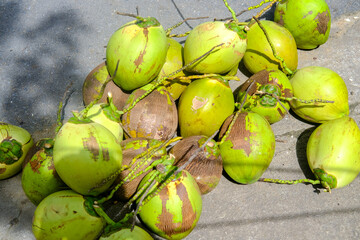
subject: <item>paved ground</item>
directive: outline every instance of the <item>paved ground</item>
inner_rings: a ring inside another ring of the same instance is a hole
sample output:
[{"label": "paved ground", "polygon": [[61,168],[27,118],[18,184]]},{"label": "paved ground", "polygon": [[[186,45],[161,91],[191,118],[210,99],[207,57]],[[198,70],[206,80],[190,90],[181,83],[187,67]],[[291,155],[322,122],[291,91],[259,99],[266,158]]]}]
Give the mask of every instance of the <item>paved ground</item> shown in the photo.
[{"label": "paved ground", "polygon": [[[92,0],[84,1],[26,0],[22,1],[1,0],[0,8],[0,120],[23,127],[33,134],[35,139],[52,136],[58,103],[67,84],[73,80],[74,90],[68,103],[65,118],[69,117],[69,111],[82,108],[81,86],[84,79],[93,67],[102,62],[105,55],[105,46],[110,35],[131,18],[116,15],[115,11],[135,13],[137,5],[141,16],[154,16],[167,28],[187,17],[208,16],[212,18],[220,18],[230,16],[221,0],[196,0],[106,1]],[[335,190],[330,194],[315,189],[308,185],[281,186],[263,183],[248,185],[235,184],[224,176],[215,190],[204,197],[202,214],[196,229],[185,239],[360,239],[360,179],[358,178],[347,187]],[[333,19],[330,37],[326,44],[312,51],[299,51],[299,68],[312,65],[328,67],[337,72],[345,80],[349,92],[350,114],[359,124],[360,120],[360,2],[356,0],[328,0]],[[281,178],[285,179],[314,178],[306,164],[305,152],[306,141],[314,127],[290,116],[272,126],[277,140],[275,157],[263,177]],[[26,198],[21,190],[20,174],[10,179],[0,182],[0,240],[33,239],[31,229],[31,220],[35,207]],[[252,3],[261,1],[233,1],[228,2],[237,11],[243,10]],[[204,20],[196,20],[182,26],[174,32],[181,33],[187,31]],[[240,16],[240,20],[246,21],[257,12],[253,11]],[[241,79],[246,81],[247,76],[239,72]],[[272,11],[264,16],[271,20]]]}]

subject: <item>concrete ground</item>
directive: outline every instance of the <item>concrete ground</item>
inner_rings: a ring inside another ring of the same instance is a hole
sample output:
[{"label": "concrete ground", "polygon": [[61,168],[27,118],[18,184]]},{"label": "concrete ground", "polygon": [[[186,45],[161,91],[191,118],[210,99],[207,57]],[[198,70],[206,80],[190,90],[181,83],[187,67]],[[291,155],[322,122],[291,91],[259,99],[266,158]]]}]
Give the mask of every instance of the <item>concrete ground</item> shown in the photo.
[{"label": "concrete ground", "polygon": [[[69,118],[71,110],[79,110],[82,106],[81,86],[86,75],[105,58],[105,46],[112,32],[132,18],[117,15],[115,11],[135,13],[138,6],[139,15],[156,17],[166,29],[187,17],[209,16],[209,19],[228,17],[229,13],[221,0],[149,0],[133,1],[123,0],[113,1],[93,0],[83,1],[69,0],[65,1],[45,0],[1,0],[0,8],[0,120],[25,128],[37,139],[53,136],[58,104],[66,87],[70,82],[74,82],[72,95],[67,103],[65,119]],[[360,239],[360,178],[342,189],[334,189],[331,194],[316,189],[310,185],[277,185],[258,182],[250,185],[239,185],[223,176],[217,188],[203,197],[203,211],[199,222],[193,231],[186,239],[323,239]],[[360,124],[360,0],[327,0],[332,14],[332,23],[330,37],[327,43],[312,51],[299,51],[299,68],[313,65],[327,67],[337,72],[345,81],[349,92],[350,115]],[[277,141],[275,157],[263,177],[289,179],[314,178],[307,164],[305,154],[306,142],[314,126],[288,115],[284,120],[272,125]],[[10,179],[0,181],[0,240],[34,240],[31,229],[31,221],[35,207],[25,196],[21,187],[21,174]],[[233,0],[228,3],[238,12],[259,1],[237,1]],[[184,33],[205,20],[194,20],[176,29],[173,33]],[[258,12],[254,10],[239,16],[240,21],[245,21]],[[247,79],[243,72],[238,72],[242,82]],[[263,16],[268,19],[272,19],[272,10]],[[239,83],[232,83],[233,89]]]}]

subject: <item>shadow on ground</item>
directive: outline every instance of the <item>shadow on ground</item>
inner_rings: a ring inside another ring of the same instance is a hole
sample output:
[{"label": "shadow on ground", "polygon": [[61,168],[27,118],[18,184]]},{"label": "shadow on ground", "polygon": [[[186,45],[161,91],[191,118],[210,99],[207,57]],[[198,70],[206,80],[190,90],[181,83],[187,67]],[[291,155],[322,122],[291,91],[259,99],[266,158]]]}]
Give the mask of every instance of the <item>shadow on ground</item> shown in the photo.
[{"label": "shadow on ground", "polygon": [[44,17],[42,21],[34,24],[33,28],[27,28],[23,31],[19,31],[19,22],[22,12],[19,1],[2,5],[0,9],[0,29],[1,33],[0,46],[11,40],[15,35],[15,27],[17,36],[23,44],[23,49],[10,49],[10,53],[5,57],[5,66],[12,68],[7,79],[11,84],[7,97],[3,101],[3,114],[6,122],[23,127],[33,134],[34,138],[39,137],[51,137],[56,123],[57,106],[61,100],[67,85],[73,81],[73,89],[80,89],[83,81],[76,54],[79,53],[79,35],[83,34],[89,31],[89,27],[83,23],[75,10],[66,10],[49,13],[49,15]]}]

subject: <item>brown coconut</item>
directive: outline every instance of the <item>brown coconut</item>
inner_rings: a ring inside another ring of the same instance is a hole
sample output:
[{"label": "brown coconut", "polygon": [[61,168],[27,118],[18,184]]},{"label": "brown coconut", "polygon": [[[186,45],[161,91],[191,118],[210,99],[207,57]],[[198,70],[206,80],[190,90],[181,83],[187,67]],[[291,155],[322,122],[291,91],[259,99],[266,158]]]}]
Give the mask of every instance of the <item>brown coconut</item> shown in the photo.
[{"label": "brown coconut", "polygon": [[[199,187],[202,194],[205,194],[211,191],[216,187],[220,180],[222,175],[223,166],[219,148],[217,144],[214,140],[211,140],[203,150],[199,152],[189,165],[184,168],[193,176]],[[198,150],[201,146],[208,138],[204,136],[191,136],[183,139],[176,144],[174,146],[170,151],[175,157],[175,165],[179,167],[186,163],[196,150]]]},{"label": "brown coconut", "polygon": [[[110,76],[107,70],[105,62],[103,62],[93,69],[87,76],[84,81],[82,90],[83,96],[83,101],[85,106],[94,101],[99,94],[102,86],[110,77]],[[123,91],[112,81],[111,81],[106,85],[103,96],[101,98],[98,103],[106,103],[109,91],[112,95],[114,105],[120,110],[122,110],[128,97],[130,94]]]},{"label": "brown coconut", "polygon": [[[137,137],[143,137],[161,140],[166,140],[173,137],[177,129],[178,123],[178,114],[174,99],[170,95],[164,87],[158,87],[148,95],[137,103],[134,108],[122,115],[122,124],[126,134],[126,137],[136,138]],[[151,85],[149,84],[141,88],[135,90],[129,97],[125,109],[129,107],[134,101],[145,93]]]}]

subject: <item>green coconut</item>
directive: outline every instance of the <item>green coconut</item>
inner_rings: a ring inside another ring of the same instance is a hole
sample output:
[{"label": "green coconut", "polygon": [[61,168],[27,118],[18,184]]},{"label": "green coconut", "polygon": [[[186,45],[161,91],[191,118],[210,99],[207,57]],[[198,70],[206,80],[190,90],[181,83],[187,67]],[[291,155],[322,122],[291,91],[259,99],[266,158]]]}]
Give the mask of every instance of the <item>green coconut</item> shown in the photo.
[{"label": "green coconut", "polygon": [[26,195],[33,204],[37,205],[47,196],[55,192],[68,188],[64,182],[60,178],[55,169],[53,161],[53,139],[43,139],[35,143],[39,149],[24,166],[21,179],[22,187]]},{"label": "green coconut", "polygon": [[186,70],[190,72],[201,73],[214,73],[223,74],[228,72],[238,65],[243,57],[246,50],[247,44],[246,32],[244,31],[243,27],[237,26],[234,22],[226,23],[217,21],[203,23],[195,27],[189,34],[186,39],[184,46],[184,59],[185,65],[189,64],[193,61],[201,56],[217,45],[222,44],[219,48],[204,58],[197,61],[193,64],[187,67]]},{"label": "green coconut", "polygon": [[110,106],[109,104],[94,104],[89,110],[87,114],[87,117],[91,120],[100,124],[108,129],[117,139],[120,143],[123,139],[123,129],[121,125],[120,115],[115,112]]},{"label": "green coconut", "polygon": [[[238,116],[226,139],[221,141],[220,147],[220,151],[223,162],[224,171],[235,181],[242,184],[251,184],[257,181],[267,169],[271,162],[275,151],[275,136],[267,120],[257,113],[249,112],[241,112]],[[225,122],[220,132],[220,138],[223,138],[234,116],[232,114]]]},{"label": "green coconut", "polygon": [[120,144],[112,133],[105,127],[97,123],[86,120],[81,121],[72,118],[62,126],[55,138],[55,142],[53,150],[53,157],[55,169],[63,181],[73,190],[84,195],[98,195],[108,189],[116,178],[117,172],[121,169],[122,163],[122,150]]},{"label": "green coconut", "polygon": [[358,175],[360,171],[360,130],[354,119],[348,116],[344,116],[337,119],[331,120],[324,123],[317,127],[310,137],[307,144],[307,157],[310,168],[313,172],[317,179],[319,179],[324,187],[328,189],[344,187],[352,182]]},{"label": "green coconut", "polygon": [[[106,50],[106,59],[108,72],[113,77],[113,81],[125,91],[130,91],[145,85],[157,77],[165,61],[168,47],[168,43],[165,31],[158,21],[152,17],[148,17],[150,18],[138,19],[125,24],[112,34],[108,42]],[[116,75],[114,75],[117,64],[118,64]]]},{"label": "green coconut", "polygon": [[[324,67],[312,66],[299,69],[290,79],[291,84],[293,87],[293,96],[302,100],[308,100],[308,102],[304,102],[293,100],[290,102],[291,108],[295,113],[303,119],[311,122],[320,123],[326,122],[326,121],[342,117],[349,114],[348,91],[345,83],[341,77],[337,73],[330,69]],[[315,103],[310,100],[321,100]],[[332,103],[327,103],[322,101],[332,101]]]},{"label": "green coconut", "polygon": [[219,130],[222,124],[227,117],[233,113],[234,109],[234,97],[231,89],[229,86],[227,81],[220,77],[218,78],[206,78],[193,81],[185,90],[182,94],[179,101],[178,108],[179,123],[180,133],[182,137],[186,137],[190,136],[199,135],[211,136],[215,131]]},{"label": "green coconut", "polygon": [[331,23],[331,17],[330,10],[325,0],[283,0],[277,4],[274,15],[274,21],[280,24],[290,31],[296,42],[298,48],[305,49],[313,49],[325,43],[328,39],[330,33]]},{"label": "green coconut", "polygon": [[134,226],[134,229],[128,228],[122,228],[119,230],[112,232],[109,234],[105,234],[101,236],[99,240],[153,240],[153,239],[150,234],[143,229],[137,226]]},{"label": "green coconut", "polygon": [[[184,170],[179,173],[178,178],[168,183],[149,200],[143,203],[143,204],[139,210],[139,216],[143,223],[153,232],[166,239],[182,239],[189,235],[196,225],[200,217],[202,209],[202,202],[200,190],[196,182],[189,172]],[[140,183],[139,187],[140,189],[154,172],[150,172]],[[149,195],[155,192],[156,188],[150,190]]]},{"label": "green coconut", "polygon": [[[283,70],[286,74],[290,74],[286,70],[282,68],[281,61],[277,59],[274,55],[270,45],[263,31],[259,26],[258,23],[255,23],[247,33],[248,41],[247,49],[243,58],[243,62],[246,68],[253,74],[265,69],[271,70],[276,69]],[[279,56],[284,60],[286,65],[291,71],[296,71],[298,64],[298,56],[296,43],[294,38],[286,28],[272,21],[266,20],[261,20],[260,23],[265,29],[273,45],[278,56]]]},{"label": "green coconut", "polygon": [[95,214],[94,210],[87,206],[84,196],[71,190],[64,190],[53,193],[45,198],[37,207],[34,213],[32,224],[32,230],[34,235],[37,240],[56,240],[60,239],[77,240],[93,240],[98,239],[106,223],[104,220]]},{"label": "green coconut", "polygon": [[[183,67],[183,46],[178,42],[172,38],[168,38],[169,48],[167,52],[166,60],[159,74],[158,79],[160,79],[178,70]],[[179,98],[181,94],[190,83],[192,81],[189,79],[166,79],[163,83],[167,90],[175,101]],[[185,76],[185,72],[181,71],[180,72],[171,77],[180,77]]]},{"label": "green coconut", "polygon": [[252,111],[257,113],[264,117],[271,124],[282,120],[290,108],[290,103],[286,100],[280,98],[290,98],[293,96],[292,91],[292,86],[286,75],[280,70],[264,70],[256,73],[241,85],[240,89],[237,96],[237,102],[241,105],[245,99],[245,102],[242,108],[246,111]]},{"label": "green coconut", "polygon": [[0,180],[4,179],[9,178],[20,172],[27,153],[33,145],[33,139],[28,131],[20,127],[6,123],[0,121]]}]

